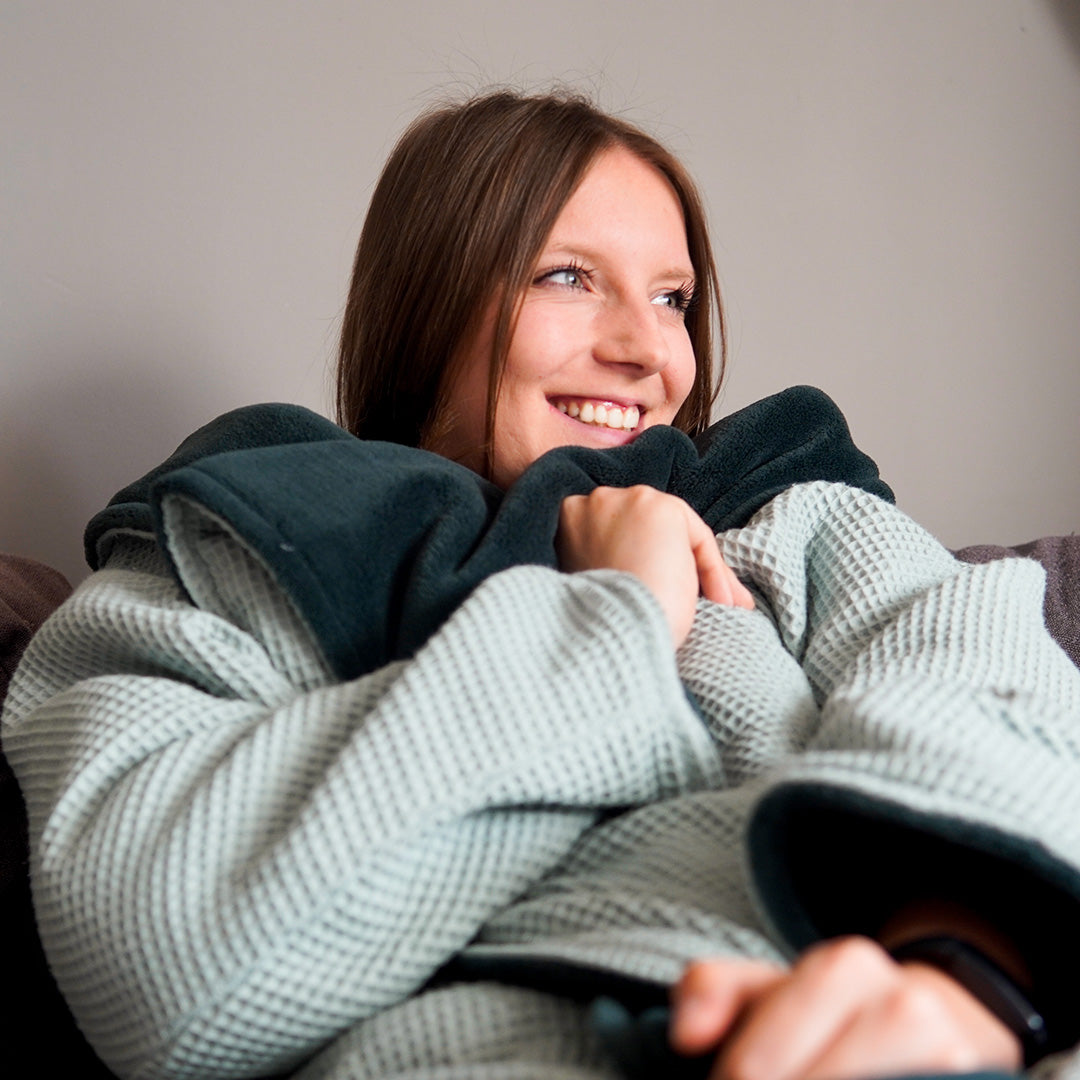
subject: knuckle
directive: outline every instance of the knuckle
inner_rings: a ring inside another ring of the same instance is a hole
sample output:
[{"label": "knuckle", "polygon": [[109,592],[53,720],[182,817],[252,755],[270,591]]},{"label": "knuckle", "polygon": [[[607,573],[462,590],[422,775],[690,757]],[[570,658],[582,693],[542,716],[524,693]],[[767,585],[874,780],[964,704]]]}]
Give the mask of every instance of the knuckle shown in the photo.
[{"label": "knuckle", "polygon": [[899,1027],[919,1031],[931,1031],[943,1025],[944,1017],[944,1009],[939,997],[928,988],[920,985],[913,985],[909,982],[902,982],[889,997],[887,1007],[888,1019]]},{"label": "knuckle", "polygon": [[809,950],[805,959],[807,966],[812,966],[821,974],[843,979],[878,978],[885,972],[895,969],[895,964],[881,946],[867,937],[851,936],[830,940]]},{"label": "knuckle", "polygon": [[628,498],[640,503],[656,502],[656,497],[662,495],[659,491],[646,485],[638,484],[624,489]]},{"label": "knuckle", "polygon": [[985,1063],[979,1048],[954,1025],[944,1004],[936,993],[926,987],[903,984],[890,997],[884,1008],[884,1020],[893,1030],[918,1039],[926,1049],[930,1059],[926,1063],[947,1072],[964,1072],[975,1071]]},{"label": "knuckle", "polygon": [[613,514],[625,513],[627,509],[634,510],[640,502],[640,490],[636,487],[618,487],[602,485],[593,489],[587,497],[592,507],[605,514]]}]

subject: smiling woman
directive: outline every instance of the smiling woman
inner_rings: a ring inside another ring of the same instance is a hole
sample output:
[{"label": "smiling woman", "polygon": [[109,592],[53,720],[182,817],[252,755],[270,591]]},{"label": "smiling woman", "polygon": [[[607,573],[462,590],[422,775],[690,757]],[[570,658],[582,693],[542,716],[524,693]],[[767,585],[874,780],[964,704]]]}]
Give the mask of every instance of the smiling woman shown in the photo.
[{"label": "smiling woman", "polygon": [[1071,985],[1080,962],[1080,759],[1075,740],[1080,674],[1044,631],[1040,570],[1022,559],[965,567],[901,512],[824,394],[799,387],[706,430],[724,329],[702,205],[681,165],[649,136],[574,96],[494,94],[425,115],[402,136],[376,188],[357,251],[341,343],[337,425],[291,406],[252,406],[213,421],[93,519],[86,538],[96,572],[31,642],[6,702],[4,745],[28,801],[37,918],[53,971],[81,1027],[113,1071],[141,1079],[293,1075],[297,1080],[701,1076],[762,1080],[834,1080],[1016,1067],[1071,1045],[1080,1033]]},{"label": "smiling woman", "polygon": [[[501,381],[517,322],[548,283],[551,294],[576,287],[602,300],[601,312],[668,294],[661,306],[684,308],[681,333],[691,346],[694,368],[685,397],[665,419],[693,435],[707,427],[724,365],[724,320],[706,218],[697,189],[681,163],[651,136],[574,95],[527,96],[498,92],[423,115],[402,135],[377,184],[358,246],[343,328],[338,370],[339,421],[356,435],[416,445],[450,446],[489,473]],[[633,282],[639,296],[606,289],[592,255],[621,264],[616,269],[657,274],[658,280]],[[448,390],[462,384],[457,371],[468,361],[468,400],[448,406]],[[459,405],[470,410],[469,430],[450,443]],[[595,370],[584,385],[563,388],[568,395],[615,388],[593,385]],[[636,334],[642,327],[596,326],[589,333]],[[648,217],[650,251],[637,233]],[[481,354],[487,354],[487,393],[480,387],[485,375]],[[633,180],[632,190],[621,191],[620,180]]]}]

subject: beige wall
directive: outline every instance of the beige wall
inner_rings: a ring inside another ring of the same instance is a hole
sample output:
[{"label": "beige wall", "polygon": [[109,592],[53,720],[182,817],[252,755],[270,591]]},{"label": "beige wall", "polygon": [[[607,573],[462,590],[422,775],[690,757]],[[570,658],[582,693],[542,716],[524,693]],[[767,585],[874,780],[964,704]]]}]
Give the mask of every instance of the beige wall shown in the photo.
[{"label": "beige wall", "polygon": [[686,157],[708,196],[731,318],[733,351],[725,410],[797,381],[820,384],[838,400],[905,507],[949,543],[1010,542],[1080,528],[1080,361],[1080,19],[1076,3],[1045,0],[716,0],[653,2],[585,0],[358,3],[350,0],[5,1],[0,4],[0,548],[37,555],[80,577],[79,536],[84,520],[117,488],[165,456],[189,429],[227,408],[253,400],[288,399],[326,410],[328,375],[352,250],[376,171],[399,130],[435,89],[570,79],[654,130]]}]

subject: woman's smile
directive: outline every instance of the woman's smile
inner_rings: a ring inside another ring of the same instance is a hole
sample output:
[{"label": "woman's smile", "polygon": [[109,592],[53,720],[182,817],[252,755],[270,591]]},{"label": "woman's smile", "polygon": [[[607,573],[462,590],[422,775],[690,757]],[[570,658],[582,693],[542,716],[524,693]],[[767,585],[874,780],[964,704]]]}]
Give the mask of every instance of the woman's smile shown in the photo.
[{"label": "woman's smile", "polygon": [[597,399],[589,397],[561,397],[552,404],[560,413],[580,423],[606,429],[618,433],[633,434],[638,427],[642,411],[638,405],[622,401],[617,402],[609,399]]}]

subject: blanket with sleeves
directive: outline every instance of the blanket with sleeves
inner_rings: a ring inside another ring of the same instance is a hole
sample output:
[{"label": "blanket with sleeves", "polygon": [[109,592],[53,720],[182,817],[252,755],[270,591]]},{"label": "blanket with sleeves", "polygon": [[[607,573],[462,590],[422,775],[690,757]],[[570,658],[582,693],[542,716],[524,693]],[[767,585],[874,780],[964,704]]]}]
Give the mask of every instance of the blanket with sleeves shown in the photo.
[{"label": "blanket with sleeves", "polygon": [[[872,931],[906,899],[942,894],[981,909],[1016,939],[1059,1011],[1054,1029],[1075,1038],[1076,903],[1080,897],[1079,673],[1042,628],[1042,570],[1022,559],[965,567],[891,505],[853,486],[817,482],[792,486],[719,536],[724,556],[758,596],[754,612],[702,603],[691,636],[675,657],[661,610],[637,579],[611,571],[564,575],[545,566],[518,565],[486,577],[410,656],[343,680],[299,602],[255,544],[214,513],[161,515],[162,541],[132,521],[109,531],[105,563],[32,641],[8,696],[4,740],[28,802],[39,922],[59,983],[98,1052],[121,1077],[253,1077],[292,1072],[301,1077],[617,1077],[620,1050],[580,1000],[583,987],[637,1006],[695,956],[713,952],[780,958],[830,933]],[[181,587],[162,549],[186,559]],[[1075,1066],[1068,1054],[1049,1066],[1064,1077]]]}]

